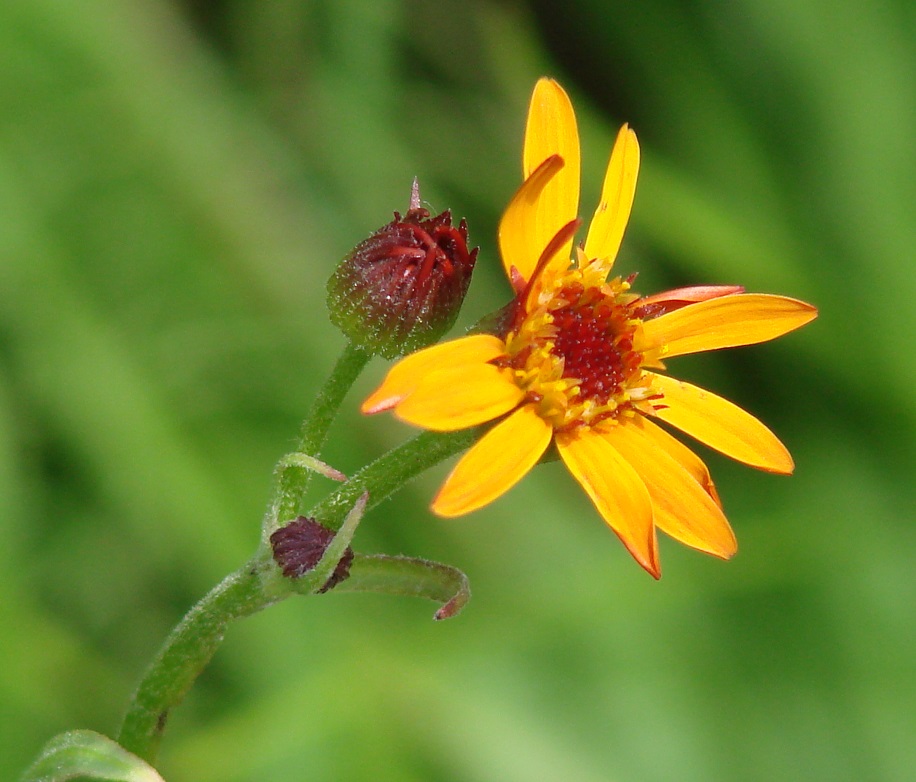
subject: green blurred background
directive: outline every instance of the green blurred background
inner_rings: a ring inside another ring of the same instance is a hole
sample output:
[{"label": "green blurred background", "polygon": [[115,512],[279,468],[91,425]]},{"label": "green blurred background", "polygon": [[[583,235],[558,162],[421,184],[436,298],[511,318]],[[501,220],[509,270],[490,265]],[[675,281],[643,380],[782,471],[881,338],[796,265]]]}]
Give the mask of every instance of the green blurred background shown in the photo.
[{"label": "green blurred background", "polygon": [[[431,206],[467,216],[481,259],[462,318],[465,326],[508,299],[494,244],[498,215],[520,180],[520,148],[528,95],[538,75],[557,76],[574,98],[583,138],[584,213],[591,212],[616,126],[628,120],[640,134],[645,162],[619,269],[640,272],[639,291],[680,284],[733,283],[810,300],[822,309],[815,324],[774,344],[672,362],[673,373],[707,384],[759,415],[784,439],[798,461],[792,479],[759,474],[706,452],[742,550],[726,564],[663,540],[664,578],[657,584],[635,565],[560,467],[541,467],[505,498],[464,520],[437,520],[425,509],[444,467],[370,514],[357,534],[357,549],[424,556],[458,565],[469,574],[475,597],[459,619],[435,625],[432,603],[360,594],[292,600],[233,627],[210,669],[172,719],[160,763],[167,780],[521,781],[912,780],[916,775],[916,552],[914,353],[916,156],[916,6],[909,0],[744,0],[530,3],[483,0],[219,0],[3,0],[0,17],[0,779],[13,779],[52,734],[77,726],[114,734],[129,693],[164,635],[192,602],[253,552],[275,460],[289,448],[311,397],[343,344],[323,312],[323,288],[337,258],[407,203],[414,174]],[[408,428],[387,417],[360,420],[356,403],[385,370],[377,360],[348,401],[325,456],[348,472],[409,436]]]}]

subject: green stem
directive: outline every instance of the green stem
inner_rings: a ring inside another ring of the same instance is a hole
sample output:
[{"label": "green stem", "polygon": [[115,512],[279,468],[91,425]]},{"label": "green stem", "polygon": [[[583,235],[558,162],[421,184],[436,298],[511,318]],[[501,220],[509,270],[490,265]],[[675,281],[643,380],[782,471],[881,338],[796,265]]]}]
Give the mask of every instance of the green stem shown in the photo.
[{"label": "green stem", "polygon": [[264,589],[262,573],[266,567],[275,568],[273,562],[252,560],[241,569],[228,576],[185,615],[166,640],[160,652],[149,668],[138,686],[121,726],[118,741],[123,747],[150,762],[154,762],[170,710],[179,703],[214,655],[223,638],[226,627],[232,620],[252,614],[285,596],[275,591],[270,593]]},{"label": "green stem", "polygon": [[364,492],[368,492],[369,498],[367,510],[377,505],[422,472],[449,457],[469,447],[478,435],[476,428],[446,433],[424,432],[387,453],[362,469],[313,507],[307,515],[332,529],[338,529],[355,502]]},{"label": "green stem", "polygon": [[296,451],[316,456],[326,440],[328,430],[346,394],[372,355],[348,342],[343,352],[336,362],[331,374],[318,394],[300,430],[299,440]]},{"label": "green stem", "polygon": [[[269,546],[262,546],[255,558],[220,583],[191,610],[174,629],[139,684],[123,722],[117,741],[126,749],[147,761],[154,762],[170,711],[177,706],[217,651],[229,622],[254,613],[298,591],[312,592],[325,581],[337,560],[327,562],[327,574],[321,564],[297,582],[283,578],[272,559]],[[315,506],[309,515],[331,528],[340,530],[338,560],[365,508],[363,494],[369,492],[368,507],[375,506],[426,469],[470,446],[477,435],[476,429],[449,433],[424,432],[368,465]],[[356,578],[350,588],[401,594],[414,594],[449,602],[436,618],[451,616],[465,603],[468,594],[463,574],[435,563],[420,563],[394,558],[377,557],[361,561],[355,569]],[[312,410],[324,423],[304,426],[299,444],[306,448],[320,445],[357,364],[362,367],[367,357],[344,354],[335,369],[338,383],[327,383]],[[300,473],[288,468],[280,475],[284,493],[281,497],[295,513],[301,500],[302,482],[306,467]],[[284,480],[288,473],[297,473],[298,480]]]},{"label": "green stem", "polygon": [[[325,442],[328,431],[348,391],[370,358],[370,354],[348,343],[335,365],[330,375],[316,397],[308,414],[302,425],[295,451],[317,457]],[[310,472],[303,468],[287,468],[280,474],[276,502],[271,504],[276,510],[275,522],[284,522],[296,517],[310,477]]]}]

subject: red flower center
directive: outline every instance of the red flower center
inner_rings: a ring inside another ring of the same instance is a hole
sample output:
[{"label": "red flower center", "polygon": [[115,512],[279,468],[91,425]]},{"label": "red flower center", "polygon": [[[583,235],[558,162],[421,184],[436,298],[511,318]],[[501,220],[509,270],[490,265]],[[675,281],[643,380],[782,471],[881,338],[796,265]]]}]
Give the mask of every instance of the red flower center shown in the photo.
[{"label": "red flower center", "polygon": [[528,400],[537,406],[538,412],[558,430],[594,425],[638,408],[652,395],[647,377],[642,370],[643,356],[634,347],[634,336],[642,323],[629,306],[638,298],[629,292],[629,281],[614,280],[592,285],[583,270],[573,269],[558,275],[559,279],[539,294],[536,308],[522,314],[517,325],[506,337],[508,359],[505,366],[512,369],[515,381],[525,392]]},{"label": "red flower center", "polygon": [[575,284],[563,290],[559,297],[570,303],[552,312],[553,324],[557,331],[551,353],[564,361],[563,378],[577,379],[580,400],[589,399],[602,405],[622,391],[625,384],[639,368],[640,356],[632,351],[635,326],[628,322],[628,309],[594,288],[585,289],[581,284]]}]

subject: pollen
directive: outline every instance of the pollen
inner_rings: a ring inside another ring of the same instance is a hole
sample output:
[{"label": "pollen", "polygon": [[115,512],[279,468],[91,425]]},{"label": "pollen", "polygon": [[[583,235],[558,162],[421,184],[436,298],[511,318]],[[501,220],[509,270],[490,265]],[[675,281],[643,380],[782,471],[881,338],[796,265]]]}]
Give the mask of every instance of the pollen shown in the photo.
[{"label": "pollen", "polygon": [[508,366],[513,370],[516,383],[526,392],[527,400],[536,404],[540,415],[551,422],[555,430],[565,430],[585,426],[612,425],[623,416],[631,415],[653,398],[648,377],[642,370],[643,355],[634,348],[634,339],[642,323],[630,305],[638,298],[629,292],[629,281],[617,279],[595,285],[592,270],[587,267],[569,269],[544,282],[532,311],[523,314],[517,327],[505,338],[509,355]]}]

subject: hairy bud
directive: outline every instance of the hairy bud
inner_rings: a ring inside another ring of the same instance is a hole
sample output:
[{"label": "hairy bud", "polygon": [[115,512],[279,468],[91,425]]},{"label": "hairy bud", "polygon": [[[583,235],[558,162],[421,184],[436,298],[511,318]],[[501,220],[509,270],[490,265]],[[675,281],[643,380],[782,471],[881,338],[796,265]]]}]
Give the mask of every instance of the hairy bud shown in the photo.
[{"label": "hairy bud", "polygon": [[419,205],[419,195],[415,181],[410,210],[402,217],[395,211],[394,220],[379,229],[358,245],[338,267],[328,284],[328,303],[331,319],[355,345],[371,353],[394,358],[434,343],[454,324],[468,287],[478,251],[467,247],[467,225],[463,219],[456,228],[448,210],[434,217]]}]

